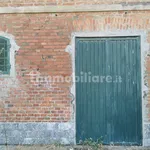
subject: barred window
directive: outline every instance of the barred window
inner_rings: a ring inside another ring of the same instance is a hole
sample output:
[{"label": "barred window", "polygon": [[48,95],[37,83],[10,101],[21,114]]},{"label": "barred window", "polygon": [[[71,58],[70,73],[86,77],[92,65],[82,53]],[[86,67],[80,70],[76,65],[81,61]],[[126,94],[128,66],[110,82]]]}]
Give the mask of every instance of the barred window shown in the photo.
[{"label": "barred window", "polygon": [[10,43],[8,39],[3,37],[0,37],[0,74],[10,74],[10,67],[11,69],[10,60]]}]

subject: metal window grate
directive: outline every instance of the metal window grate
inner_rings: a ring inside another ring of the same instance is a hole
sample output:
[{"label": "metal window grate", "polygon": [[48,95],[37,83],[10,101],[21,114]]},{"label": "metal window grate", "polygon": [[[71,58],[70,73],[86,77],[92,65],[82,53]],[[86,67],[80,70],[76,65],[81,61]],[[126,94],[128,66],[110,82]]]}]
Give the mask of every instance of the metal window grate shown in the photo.
[{"label": "metal window grate", "polygon": [[6,39],[2,37],[0,37],[0,73],[3,74],[9,74],[10,72],[10,59],[9,50],[10,46],[9,45],[9,41]]}]

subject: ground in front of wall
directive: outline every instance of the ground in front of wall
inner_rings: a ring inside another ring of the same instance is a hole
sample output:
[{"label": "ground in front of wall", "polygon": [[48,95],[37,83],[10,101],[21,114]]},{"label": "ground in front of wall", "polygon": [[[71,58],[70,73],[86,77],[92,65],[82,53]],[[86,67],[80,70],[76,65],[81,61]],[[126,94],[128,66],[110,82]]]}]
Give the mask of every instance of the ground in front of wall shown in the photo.
[{"label": "ground in front of wall", "polygon": [[[49,145],[43,146],[36,145],[32,146],[0,146],[0,150],[92,150],[92,149],[88,147],[78,146],[62,146],[64,147],[60,146]],[[132,147],[116,146],[101,146],[103,147],[98,150],[150,150],[150,147]]]}]

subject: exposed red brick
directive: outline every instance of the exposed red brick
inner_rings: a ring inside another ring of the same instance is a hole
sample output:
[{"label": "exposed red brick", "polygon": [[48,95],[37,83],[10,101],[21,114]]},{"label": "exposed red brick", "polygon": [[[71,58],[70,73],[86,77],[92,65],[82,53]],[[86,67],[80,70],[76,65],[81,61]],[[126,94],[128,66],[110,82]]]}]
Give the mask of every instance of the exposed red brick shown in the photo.
[{"label": "exposed red brick", "polygon": [[[54,16],[53,14],[6,14],[8,15],[1,14],[0,17],[1,22],[0,25],[0,30],[5,32],[6,31],[11,34],[15,36],[16,41],[20,48],[15,57],[16,59],[16,83],[16,87],[10,88],[8,93],[8,97],[0,101],[0,121],[17,122],[61,122],[65,122],[71,119],[71,104],[70,89],[71,83],[52,83],[50,84],[44,81],[39,84],[36,83],[34,76],[32,83],[29,74],[31,71],[34,75],[40,71],[42,77],[55,76],[57,75],[62,76],[71,76],[72,71],[72,67],[71,60],[69,53],[65,52],[65,47],[69,44],[71,40],[71,36],[72,32],[96,31],[113,30],[141,29],[147,31],[148,35],[150,35],[150,11],[141,11],[139,12],[128,12],[126,15],[125,12],[78,13],[62,13],[64,14],[58,13],[58,16]],[[150,72],[150,62],[148,58],[146,67],[148,72]],[[11,107],[4,108],[6,104],[11,104]],[[77,4],[82,4],[82,1],[76,0]],[[75,3],[68,1],[64,1],[64,3]],[[4,83],[2,78],[0,79],[0,83]],[[148,36],[148,42],[150,42],[150,36]],[[0,90],[4,87],[0,84]],[[63,1],[59,1],[60,5]],[[89,1],[90,3],[94,1]],[[148,115],[150,116],[150,111]]]}]

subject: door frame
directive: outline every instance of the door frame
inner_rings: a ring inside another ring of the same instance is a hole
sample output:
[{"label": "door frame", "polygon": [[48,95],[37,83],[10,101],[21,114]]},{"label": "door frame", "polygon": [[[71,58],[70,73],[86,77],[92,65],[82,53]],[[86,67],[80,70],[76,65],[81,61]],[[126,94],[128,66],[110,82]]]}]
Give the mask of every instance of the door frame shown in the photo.
[{"label": "door frame", "polygon": [[[148,81],[145,79],[146,75],[145,70],[146,72],[146,61],[145,61],[148,54],[149,48],[149,44],[147,41],[147,36],[146,32],[142,30],[138,31],[132,30],[116,30],[118,31],[114,31],[90,32],[78,32],[72,33],[71,40],[71,44],[67,46],[66,50],[65,51],[70,53],[71,58],[72,62],[72,85],[70,91],[71,91],[72,99],[72,116],[71,120],[74,124],[74,142],[76,145],[76,92],[75,73],[75,56],[76,42],[76,38],[85,38],[89,37],[92,38],[96,37],[100,38],[109,37],[128,37],[139,36],[141,40],[140,42],[141,48],[141,97],[142,95],[141,103],[142,109],[141,107],[142,113],[142,145],[144,146],[148,145],[149,139],[146,138],[147,125],[150,125],[150,121],[148,124],[146,120],[148,119],[147,114],[146,102],[148,101],[148,91],[149,89],[147,85]],[[150,128],[149,131],[150,133]]]}]

